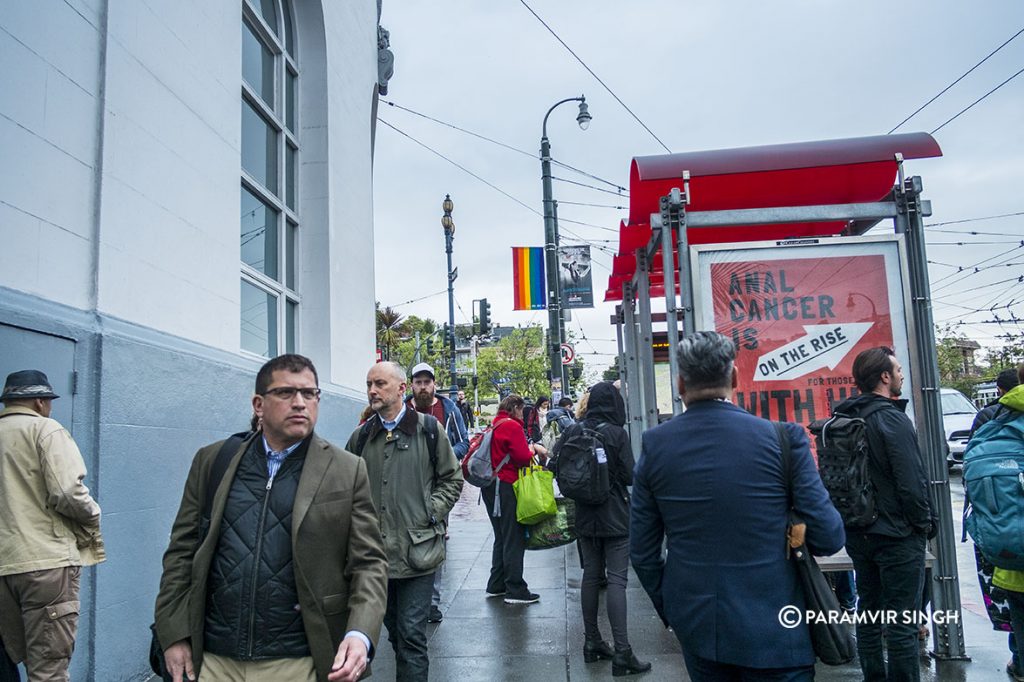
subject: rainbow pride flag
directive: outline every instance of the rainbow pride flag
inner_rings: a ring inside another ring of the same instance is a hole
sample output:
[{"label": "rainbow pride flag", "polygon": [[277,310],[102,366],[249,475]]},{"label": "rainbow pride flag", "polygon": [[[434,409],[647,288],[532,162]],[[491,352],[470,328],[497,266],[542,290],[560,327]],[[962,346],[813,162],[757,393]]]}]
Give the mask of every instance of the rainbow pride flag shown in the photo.
[{"label": "rainbow pride flag", "polygon": [[545,293],[545,275],[544,252],[543,247],[512,247],[513,257],[513,268],[514,310],[538,310],[546,308]]}]

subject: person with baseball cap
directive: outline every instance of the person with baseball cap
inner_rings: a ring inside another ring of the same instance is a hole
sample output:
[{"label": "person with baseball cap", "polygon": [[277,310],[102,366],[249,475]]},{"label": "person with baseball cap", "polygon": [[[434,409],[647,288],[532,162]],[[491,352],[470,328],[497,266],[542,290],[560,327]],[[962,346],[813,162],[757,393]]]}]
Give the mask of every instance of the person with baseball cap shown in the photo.
[{"label": "person with baseball cap", "polygon": [[[443,427],[456,457],[460,462],[468,451],[469,441],[467,429],[461,410],[455,402],[436,392],[435,372],[432,366],[425,362],[420,362],[412,369],[412,395],[407,401],[407,405],[418,412],[434,416]],[[442,575],[444,568],[443,563],[435,573],[428,623],[437,623],[443,621],[443,615],[440,609]]]},{"label": "person with baseball cap", "polygon": [[53,400],[58,398],[43,371],[23,370],[8,375],[0,400],[5,405],[0,414],[0,638],[13,661],[24,662],[30,680],[68,680],[68,670],[75,642],[79,612],[79,591],[81,568],[104,561],[105,553],[100,530],[100,508],[83,482],[87,472],[81,453],[68,431],[56,420],[49,418]]}]

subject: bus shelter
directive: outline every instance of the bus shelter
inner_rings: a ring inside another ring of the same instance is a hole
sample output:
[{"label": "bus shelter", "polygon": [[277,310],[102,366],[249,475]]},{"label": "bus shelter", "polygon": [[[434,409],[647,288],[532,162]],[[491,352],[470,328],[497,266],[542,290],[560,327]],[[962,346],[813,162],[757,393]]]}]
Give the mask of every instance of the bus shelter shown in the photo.
[{"label": "bus shelter", "polygon": [[[849,368],[859,350],[879,345],[892,345],[908,373],[903,397],[909,397],[941,530],[932,544],[932,611],[958,614],[935,623],[934,656],[947,659],[966,658],[960,615],[960,598],[939,392],[939,381],[923,219],[932,213],[920,177],[904,175],[905,160],[942,156],[939,146],[928,133],[914,133],[640,157],[631,162],[629,219],[622,222],[605,301],[620,301],[614,316],[631,443],[639,454],[641,432],[684,409],[677,390],[678,371],[676,351],[680,337],[705,328],[731,334],[737,343],[738,405],[767,418],[805,423],[829,415],[831,405],[854,393]],[[668,360],[668,381],[661,384],[664,410],[659,411],[655,355]],[[663,297],[665,312],[652,313],[652,300]],[[893,230],[865,234],[885,221]]]}]

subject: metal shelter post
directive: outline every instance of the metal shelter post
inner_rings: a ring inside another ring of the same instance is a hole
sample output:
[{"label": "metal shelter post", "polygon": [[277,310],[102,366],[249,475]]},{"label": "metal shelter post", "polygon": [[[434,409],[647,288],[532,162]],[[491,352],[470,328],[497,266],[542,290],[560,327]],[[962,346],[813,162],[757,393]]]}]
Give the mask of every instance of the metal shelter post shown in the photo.
[{"label": "metal shelter post", "polygon": [[[682,310],[684,336],[692,336],[695,332],[694,304],[690,268],[688,233],[688,224],[685,206],[689,199],[689,172],[685,171],[683,175],[685,192],[677,206],[670,199],[669,208],[678,211],[678,221],[675,226],[677,231],[677,251],[679,255],[680,295]],[[674,199],[674,193],[668,196]],[[688,273],[685,278],[683,272]]]},{"label": "metal shelter post", "polygon": [[637,253],[637,272],[635,278],[637,285],[637,293],[639,313],[640,338],[638,346],[639,372],[642,377],[644,428],[652,428],[658,424],[658,412],[656,390],[654,376],[653,347],[653,335],[651,313],[650,286],[650,261],[647,249],[639,249]]},{"label": "metal shelter post", "polygon": [[948,469],[943,447],[944,435],[939,388],[940,384],[937,357],[934,340],[934,323],[928,275],[923,217],[931,215],[930,202],[921,200],[923,186],[920,176],[903,180],[901,165],[900,184],[895,190],[900,212],[895,222],[897,232],[904,227],[907,253],[915,344],[915,369],[921,392],[917,402],[918,432],[930,486],[931,503],[939,518],[939,531],[931,545],[935,560],[932,571],[933,589],[932,612],[956,613],[956,618],[948,617],[934,623],[933,656],[942,659],[968,660],[963,635],[961,598],[959,586]]},{"label": "metal shelter post", "polygon": [[622,306],[624,326],[624,347],[625,361],[624,365],[625,377],[623,385],[626,390],[626,400],[629,432],[631,445],[634,453],[640,453],[641,437],[644,430],[643,415],[643,397],[642,380],[639,370],[639,359],[637,353],[637,334],[632,283],[623,283],[623,291]]},{"label": "metal shelter post", "polygon": [[[672,237],[672,229],[678,225],[678,208],[681,204],[678,190],[674,189],[671,194],[660,199],[661,214],[651,214],[652,229],[657,218],[660,230],[666,309],[666,322],[669,351],[670,380],[669,389],[672,400],[672,416],[681,414],[683,410],[682,400],[678,390],[679,365],[677,355],[679,330],[676,292],[675,265],[673,255],[674,245]],[[681,271],[683,258],[679,253],[679,265]]]}]

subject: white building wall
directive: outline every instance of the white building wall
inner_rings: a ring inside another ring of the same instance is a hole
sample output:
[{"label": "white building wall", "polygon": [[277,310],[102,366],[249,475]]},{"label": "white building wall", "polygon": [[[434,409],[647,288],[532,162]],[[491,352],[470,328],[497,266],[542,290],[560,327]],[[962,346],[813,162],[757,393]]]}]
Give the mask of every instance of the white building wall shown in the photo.
[{"label": "white building wall", "polygon": [[[235,354],[239,351],[239,265],[241,2],[187,2],[4,0],[0,20],[0,89],[0,149],[18,149],[18,162],[0,166],[0,225],[7,235],[0,256],[3,285],[77,308],[95,311]],[[374,349],[371,116],[376,76],[376,2],[295,2],[300,74],[300,291],[301,296],[299,350],[313,357],[331,383],[358,393]]]},{"label": "white building wall", "polygon": [[4,285],[78,308],[89,308],[92,294],[95,170],[98,146],[97,121],[101,88],[100,67],[102,14],[100,2],[41,0],[35,2],[4,0],[0,4],[0,146],[0,240],[0,271]]}]

